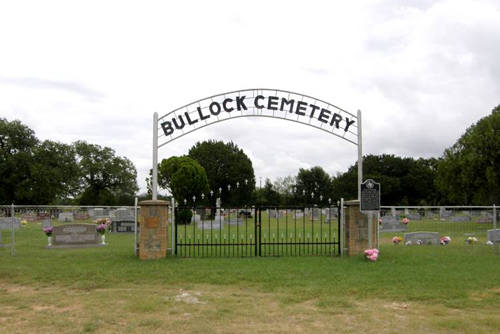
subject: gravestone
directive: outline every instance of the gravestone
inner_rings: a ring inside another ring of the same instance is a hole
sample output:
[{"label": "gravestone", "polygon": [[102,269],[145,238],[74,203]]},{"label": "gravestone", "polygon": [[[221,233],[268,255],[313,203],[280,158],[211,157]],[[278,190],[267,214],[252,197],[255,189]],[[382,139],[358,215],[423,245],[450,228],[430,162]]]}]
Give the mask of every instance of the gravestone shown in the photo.
[{"label": "gravestone", "polygon": [[80,211],[76,212],[75,211],[74,216],[73,214],[75,220],[86,220],[90,218],[88,212]]},{"label": "gravestone", "polygon": [[52,240],[52,246],[47,246],[47,248],[77,248],[94,247],[103,246],[100,241],[99,235],[96,230],[96,226],[93,224],[66,224],[53,227]]},{"label": "gravestone", "polygon": [[404,215],[407,216],[410,214],[410,213],[408,208],[405,208],[404,211]]},{"label": "gravestone", "polygon": [[321,210],[318,208],[313,208],[312,211],[312,218],[313,222],[315,220],[319,220],[320,218]]},{"label": "gravestone", "polygon": [[244,219],[240,217],[236,217],[238,218],[232,218],[228,220],[227,224],[230,225],[235,226],[239,226],[243,224]]},{"label": "gravestone", "polygon": [[58,220],[62,222],[73,222],[74,220],[73,213],[71,212],[60,212],[58,216]]},{"label": "gravestone", "polygon": [[337,208],[327,208],[325,211],[324,218],[325,216],[325,223],[329,223],[329,222],[337,219],[338,217],[338,213]]},{"label": "gravestone", "polygon": [[421,215],[418,213],[411,213],[405,216],[407,217],[407,218],[411,220],[415,220],[417,221],[421,220]]},{"label": "gravestone", "polygon": [[198,214],[194,214],[193,216],[192,214],[191,223],[199,223],[203,220],[201,220],[201,216]]},{"label": "gravestone", "polygon": [[102,218],[109,218],[109,210],[106,210],[102,208],[95,208],[89,210],[89,216],[94,220]]},{"label": "gravestone", "polygon": [[20,220],[19,218],[11,217],[1,217],[0,220],[0,247],[2,248],[5,246],[2,242],[2,230],[6,230],[11,231],[13,227],[15,229],[13,230],[18,230],[20,227]]},{"label": "gravestone", "polygon": [[117,232],[132,233],[135,231],[135,218],[133,213],[131,209],[125,208],[118,208],[111,214],[112,228],[113,232]]},{"label": "gravestone", "polygon": [[440,217],[441,219],[446,218],[448,218],[452,216],[454,211],[450,210],[449,211],[444,208],[445,207],[440,207]]},{"label": "gravestone", "polygon": [[500,229],[493,229],[487,231],[487,237],[488,241],[492,242],[493,243],[500,243]]},{"label": "gravestone", "polygon": [[12,222],[13,224],[14,230],[18,230],[20,227],[20,219],[16,217],[1,217],[0,220],[0,230],[11,230],[12,228]]},{"label": "gravestone", "polygon": [[52,227],[52,223],[51,219],[45,219],[47,220],[43,220],[42,223],[42,228],[51,227]]},{"label": "gravestone", "polygon": [[197,223],[197,227],[198,229],[207,230],[220,230],[224,229],[224,217],[222,216],[216,216],[213,221],[201,221]]},{"label": "gravestone", "polygon": [[439,245],[440,243],[440,237],[438,232],[412,232],[410,233],[405,233],[404,236],[404,244],[407,245],[418,245],[420,241],[423,245]]},{"label": "gravestone", "polygon": [[34,212],[28,212],[21,215],[21,220],[30,221],[28,222],[33,222],[37,220],[37,214]]},{"label": "gravestone", "polygon": [[46,220],[51,218],[51,216],[49,212],[38,212],[37,215],[37,220]]},{"label": "gravestone", "polygon": [[278,216],[277,210],[273,209],[269,209],[268,212],[269,219],[270,218],[277,218]]},{"label": "gravestone", "polygon": [[493,217],[491,216],[481,216],[476,219],[477,224],[478,223],[493,223]]},{"label": "gravestone", "polygon": [[135,221],[133,220],[131,221],[116,221],[112,222],[112,226],[113,232],[130,233],[134,233],[135,231]]},{"label": "gravestone", "polygon": [[393,216],[397,216],[396,208],[395,207],[391,207],[391,215]]},{"label": "gravestone", "polygon": [[425,217],[431,219],[433,219],[435,216],[434,212],[429,210],[425,212]]},{"label": "gravestone", "polygon": [[463,216],[455,216],[451,218],[451,221],[454,222],[469,222],[471,221],[471,217],[469,216],[461,215]]},{"label": "gravestone", "polygon": [[401,232],[408,231],[408,226],[405,224],[403,224],[398,216],[383,216],[382,218],[381,216],[382,224],[382,231],[385,232]]},{"label": "gravestone", "polygon": [[300,211],[295,211],[294,214],[294,218],[303,218],[304,216],[304,212]]}]

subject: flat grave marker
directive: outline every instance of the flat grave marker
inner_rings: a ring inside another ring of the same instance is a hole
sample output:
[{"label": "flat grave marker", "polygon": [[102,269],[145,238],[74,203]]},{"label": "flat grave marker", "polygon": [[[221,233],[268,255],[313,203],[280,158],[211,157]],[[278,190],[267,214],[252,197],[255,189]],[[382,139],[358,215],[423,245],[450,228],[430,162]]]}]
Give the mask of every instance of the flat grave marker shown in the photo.
[{"label": "flat grave marker", "polygon": [[407,245],[418,245],[420,241],[422,245],[439,245],[440,243],[440,237],[438,232],[427,232],[421,231],[423,232],[415,232],[405,233],[404,236],[404,244]]}]

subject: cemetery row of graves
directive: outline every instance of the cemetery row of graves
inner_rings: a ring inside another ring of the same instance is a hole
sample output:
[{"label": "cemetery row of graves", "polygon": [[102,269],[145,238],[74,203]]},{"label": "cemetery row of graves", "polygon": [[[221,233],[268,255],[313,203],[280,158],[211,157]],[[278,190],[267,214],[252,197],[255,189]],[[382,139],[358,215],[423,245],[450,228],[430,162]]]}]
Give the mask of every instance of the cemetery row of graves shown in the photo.
[{"label": "cemetery row of graves", "polygon": [[[176,222],[170,225],[168,233],[170,252],[179,257],[248,256],[287,256],[322,255],[330,256],[341,255],[342,233],[342,216],[339,212],[339,207],[314,208],[255,208],[183,208],[190,210],[192,214],[191,220],[186,223],[175,219],[180,207],[170,219]],[[442,237],[450,237],[452,247],[466,247],[472,244],[486,246],[498,243],[500,236],[497,229],[498,214],[493,207],[382,207],[377,214],[378,224],[379,245],[393,242],[399,236],[405,245],[420,244],[440,244]],[[0,208],[0,247],[5,247],[11,244],[16,232],[26,224],[31,224],[40,227],[40,238],[46,238],[41,229],[50,228],[54,248],[93,243],[104,245],[104,236],[101,243],[95,231],[96,222],[105,220],[109,223],[103,233],[131,233],[140,232],[140,225],[137,207],[4,206]],[[89,225],[83,229],[82,224]]]}]

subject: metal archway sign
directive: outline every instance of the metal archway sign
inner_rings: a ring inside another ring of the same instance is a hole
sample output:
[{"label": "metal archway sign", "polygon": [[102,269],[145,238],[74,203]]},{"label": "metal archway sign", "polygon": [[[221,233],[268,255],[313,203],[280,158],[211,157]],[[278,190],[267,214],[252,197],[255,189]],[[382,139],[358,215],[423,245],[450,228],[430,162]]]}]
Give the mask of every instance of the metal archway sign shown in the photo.
[{"label": "metal archway sign", "polygon": [[331,134],[341,138],[357,146],[358,150],[358,200],[360,193],[360,185],[362,181],[362,146],[361,111],[358,110],[356,115],[327,102],[307,95],[276,89],[265,89],[260,88],[240,90],[224,93],[198,100],[174,110],[160,117],[154,112],[153,129],[153,160],[152,193],[153,200],[157,200],[157,179],[158,149],[163,146],[185,135],[215,123],[242,117],[265,117],[285,120],[303,124]]}]

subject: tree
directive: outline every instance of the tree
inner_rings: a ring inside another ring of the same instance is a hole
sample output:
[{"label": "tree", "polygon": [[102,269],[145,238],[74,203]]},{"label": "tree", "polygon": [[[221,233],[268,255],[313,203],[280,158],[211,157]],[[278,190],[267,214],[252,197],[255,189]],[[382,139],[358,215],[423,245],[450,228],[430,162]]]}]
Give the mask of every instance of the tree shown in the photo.
[{"label": "tree", "polygon": [[186,156],[181,157],[172,157],[168,159],[163,159],[159,165],[158,172],[158,182],[159,186],[170,191],[179,203],[183,204],[185,199],[187,203],[192,203],[194,197],[196,198],[195,202],[202,201],[202,194],[207,197],[209,190],[208,181],[206,173],[203,167],[195,160]]},{"label": "tree", "polygon": [[208,185],[208,181],[205,170],[200,165],[197,161],[186,156],[181,157],[172,157],[168,159],[163,159],[158,168],[158,182],[159,186],[170,191],[178,202],[181,203],[181,207],[177,208],[176,215],[177,223],[186,224],[191,221],[192,211],[182,206],[188,203],[194,205],[198,202],[203,201],[202,194],[208,194],[209,189]]},{"label": "tree", "polygon": [[13,202],[19,204],[51,204],[56,203],[72,195],[75,189],[77,178],[77,166],[73,149],[68,145],[51,141],[40,142],[35,136],[34,131],[17,120],[10,122],[4,119],[0,119],[0,203],[8,204]]},{"label": "tree", "polygon": [[317,166],[310,169],[300,169],[296,178],[296,195],[300,204],[307,204],[311,205],[316,204],[322,206],[328,206],[328,199],[332,197],[332,183],[330,177],[321,167]]},{"label": "tree", "polygon": [[470,126],[452,147],[446,149],[438,166],[436,184],[441,192],[451,204],[468,205],[482,205],[500,203],[500,173],[499,169],[500,163],[500,105],[493,109],[491,114],[481,119],[477,123]]},{"label": "tree", "polygon": [[[422,159],[404,158],[386,154],[382,155],[368,155],[363,158],[363,168],[364,172],[363,179],[372,179],[381,184],[381,205],[408,205],[437,204],[439,197],[435,188],[434,182],[437,166],[437,160],[433,158],[429,159]],[[333,197],[336,201],[341,198],[350,199],[357,198],[358,194],[357,163],[350,167],[346,173],[340,174],[333,178]]]},{"label": "tree", "polygon": [[13,202],[22,204],[26,204],[30,202],[30,193],[31,183],[30,166],[32,162],[33,150],[39,142],[32,130],[17,120],[10,122],[5,119],[0,119],[0,202],[3,204],[9,204]]},{"label": "tree", "polygon": [[210,189],[215,192],[211,199],[211,205],[215,205],[215,197],[221,197],[222,203],[227,206],[235,206],[244,205],[250,203],[255,185],[255,178],[252,163],[245,153],[238,146],[231,142],[227,143],[220,141],[206,141],[196,143],[189,151],[189,156],[197,161],[206,171]]},{"label": "tree", "polygon": [[46,140],[34,148],[33,153],[33,160],[31,166],[31,177],[32,181],[31,196],[31,203],[44,204],[48,204],[54,201],[59,202],[64,201],[65,199],[74,197],[78,188],[78,178],[79,172],[74,150],[71,145]]},{"label": "tree", "polygon": [[280,198],[280,204],[282,206],[295,204],[295,200],[294,198],[295,194],[294,192],[296,185],[296,176],[287,176],[285,177],[278,177],[273,184],[273,189],[279,194]]},{"label": "tree", "polygon": [[113,149],[93,144],[89,144],[83,141],[78,141],[74,143],[74,147],[77,157],[78,165],[80,172],[79,188],[80,192],[78,200],[79,204],[84,205],[119,205],[130,204],[123,202],[117,202],[120,198],[124,201],[128,202],[132,201],[135,193],[138,189],[136,181],[137,172],[132,162],[127,157],[116,157]]}]

